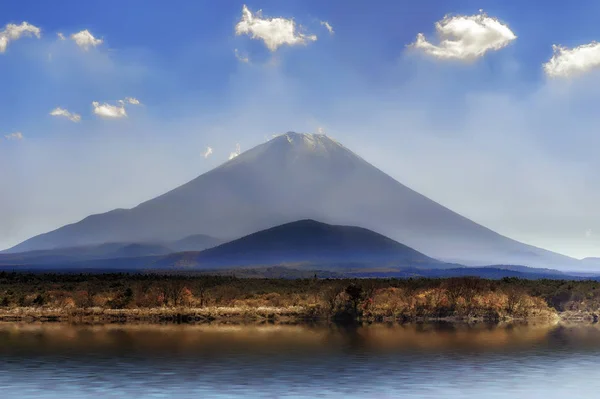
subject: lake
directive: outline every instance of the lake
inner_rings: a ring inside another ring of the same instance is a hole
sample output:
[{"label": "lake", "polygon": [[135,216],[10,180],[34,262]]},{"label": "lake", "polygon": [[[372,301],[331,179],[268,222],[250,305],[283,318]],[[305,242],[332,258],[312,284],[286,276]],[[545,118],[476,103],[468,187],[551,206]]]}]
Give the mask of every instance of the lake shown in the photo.
[{"label": "lake", "polygon": [[60,324],[1,324],[0,329],[0,398],[4,398],[272,398],[597,398],[600,391],[600,328],[593,325],[577,326],[518,325],[501,327],[428,324],[397,326],[378,325],[358,328],[288,326],[135,325],[75,326]]}]

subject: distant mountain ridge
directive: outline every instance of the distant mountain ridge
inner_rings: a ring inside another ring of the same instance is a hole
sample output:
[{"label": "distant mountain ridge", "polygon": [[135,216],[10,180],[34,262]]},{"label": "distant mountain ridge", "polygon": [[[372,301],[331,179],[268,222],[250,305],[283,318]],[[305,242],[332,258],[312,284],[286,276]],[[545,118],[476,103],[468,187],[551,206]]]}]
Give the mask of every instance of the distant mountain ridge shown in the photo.
[{"label": "distant mountain ridge", "polygon": [[15,252],[85,245],[96,245],[108,242],[161,242],[177,240],[194,234],[205,234],[218,237],[240,237],[267,228],[302,219],[313,219],[336,225],[361,226],[385,235],[431,257],[469,265],[510,264],[567,269],[580,267],[577,260],[515,241],[494,232],[444,207],[401,184],[327,136],[289,132],[251,149],[218,167],[175,189],[130,209],[120,209],[86,218],[81,221],[35,237],[12,248],[9,252]]},{"label": "distant mountain ridge", "polygon": [[0,265],[39,264],[54,264],[80,262],[105,259],[132,258],[166,255],[174,252],[191,251],[200,251],[223,243],[224,240],[204,235],[193,235],[177,241],[161,243],[110,243],[95,245],[90,245],[42,250],[38,250],[14,253],[0,253]]}]

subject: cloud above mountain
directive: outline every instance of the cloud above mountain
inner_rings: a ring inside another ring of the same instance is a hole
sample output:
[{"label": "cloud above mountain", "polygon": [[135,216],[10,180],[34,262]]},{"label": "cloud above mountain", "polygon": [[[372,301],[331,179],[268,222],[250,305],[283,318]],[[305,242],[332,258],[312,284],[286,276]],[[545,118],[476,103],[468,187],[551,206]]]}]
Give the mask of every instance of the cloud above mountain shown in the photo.
[{"label": "cloud above mountain", "polygon": [[242,55],[240,51],[236,48],[235,50],[234,48],[234,54],[237,60],[238,60],[243,63],[249,63],[250,61],[249,57],[246,55]]},{"label": "cloud above mountain", "polygon": [[231,152],[228,159],[231,160],[235,158],[241,154],[241,147],[239,143],[237,143],[236,146],[236,148],[234,152]]},{"label": "cloud above mountain", "polygon": [[116,119],[125,118],[128,116],[125,107],[126,104],[133,105],[139,105],[142,103],[136,98],[131,97],[127,97],[123,100],[117,100],[118,105],[113,105],[106,103],[102,103],[95,101],[92,103],[93,109],[93,113],[98,116],[105,118],[112,119]]},{"label": "cloud above mountain", "polygon": [[61,117],[66,118],[73,122],[80,122],[81,120],[81,115],[74,113],[72,113],[66,109],[60,108],[62,107],[58,107],[54,109],[50,112],[50,116]]},{"label": "cloud above mountain", "polygon": [[90,31],[86,29],[79,32],[75,33],[70,36],[73,41],[81,48],[86,51],[91,48],[96,47],[102,44],[104,40],[94,37]]},{"label": "cloud above mountain", "polygon": [[288,19],[280,17],[272,18],[267,18],[262,16],[262,11],[260,10],[253,14],[251,10],[244,4],[242,11],[242,17],[235,27],[235,31],[237,35],[247,35],[253,39],[262,40],[268,49],[273,52],[283,45],[293,46],[306,44],[317,40],[317,36],[313,34],[306,34],[301,32],[301,27],[297,25],[293,19]]},{"label": "cloud above mountain", "polygon": [[481,57],[487,52],[501,49],[505,47],[517,38],[508,26],[497,19],[482,13],[469,16],[460,15],[456,16],[446,16],[435,24],[436,31],[440,43],[435,44],[427,40],[423,33],[418,33],[416,41],[410,46],[431,56],[441,59],[453,59],[467,61],[471,61]]},{"label": "cloud above mountain", "polygon": [[130,97],[126,97],[124,101],[132,105],[139,105],[141,104],[139,100],[135,98]]},{"label": "cloud above mountain", "polygon": [[555,78],[562,78],[585,73],[591,71],[600,67],[600,43],[596,42],[582,45],[573,48],[569,48],[557,45],[553,45],[553,56],[547,63],[543,64],[544,71],[548,77]]},{"label": "cloud above mountain", "polygon": [[120,100],[118,105],[113,105],[106,103],[101,104],[98,102],[92,102],[93,107],[93,111],[96,115],[104,118],[113,119],[125,118],[127,115],[125,108],[124,101]]},{"label": "cloud above mountain", "polygon": [[15,41],[23,37],[34,37],[41,38],[41,30],[40,28],[30,24],[27,22],[23,22],[19,25],[13,24],[7,24],[4,29],[5,30],[0,31],[0,53],[5,53],[10,42]]},{"label": "cloud above mountain", "polygon": [[325,27],[332,36],[335,33],[333,28],[331,24],[329,22],[325,21],[321,21],[321,25]]},{"label": "cloud above mountain", "polygon": [[12,132],[14,133],[7,134],[3,137],[8,140],[21,140],[25,137],[24,136],[21,132]]}]

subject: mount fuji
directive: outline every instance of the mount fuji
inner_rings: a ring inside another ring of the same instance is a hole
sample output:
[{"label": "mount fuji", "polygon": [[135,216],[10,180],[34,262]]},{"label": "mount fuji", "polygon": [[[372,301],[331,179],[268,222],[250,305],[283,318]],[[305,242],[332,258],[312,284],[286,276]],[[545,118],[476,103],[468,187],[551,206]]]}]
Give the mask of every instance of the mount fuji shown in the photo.
[{"label": "mount fuji", "polygon": [[43,250],[117,242],[140,243],[167,242],[198,234],[203,234],[224,239],[234,239],[271,227],[303,219],[311,219],[331,224],[359,226],[375,231],[436,259],[470,265],[506,264],[573,269],[580,265],[575,259],[512,240],[466,218],[401,184],[336,141],[326,135],[289,132],[278,136],[241,154],[216,168],[175,189],[130,209],[118,209],[105,213],[90,216],[78,222],[32,238],[10,249],[9,253],[37,250]]}]

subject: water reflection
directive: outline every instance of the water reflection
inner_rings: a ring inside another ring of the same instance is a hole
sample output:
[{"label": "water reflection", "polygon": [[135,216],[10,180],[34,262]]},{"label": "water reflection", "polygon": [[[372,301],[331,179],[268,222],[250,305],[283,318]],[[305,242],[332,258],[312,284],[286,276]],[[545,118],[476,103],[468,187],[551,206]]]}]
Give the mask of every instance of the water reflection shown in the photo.
[{"label": "water reflection", "polygon": [[577,397],[596,397],[592,390],[600,388],[596,371],[600,366],[600,328],[593,326],[512,325],[508,326],[415,325],[393,326],[379,325],[357,328],[285,326],[163,326],[127,325],[90,326],[6,324],[0,326],[0,384],[3,398],[138,397],[365,397],[443,397],[460,398],[559,397],[578,384]]},{"label": "water reflection", "polygon": [[541,324],[529,324],[498,326],[476,325],[447,324],[386,325],[374,325],[363,327],[342,327],[338,326],[314,327],[278,325],[250,326],[206,325],[114,325],[80,326],[60,324],[0,324],[0,356],[16,355],[28,353],[34,355],[67,353],[85,356],[95,352],[103,354],[142,353],[150,355],[170,356],[236,353],[276,353],[292,351],[307,355],[333,351],[385,351],[452,351],[456,352],[497,351],[528,349],[540,346],[551,348],[600,344],[600,329],[594,325],[568,326]]}]

